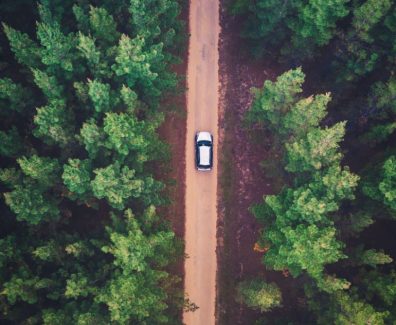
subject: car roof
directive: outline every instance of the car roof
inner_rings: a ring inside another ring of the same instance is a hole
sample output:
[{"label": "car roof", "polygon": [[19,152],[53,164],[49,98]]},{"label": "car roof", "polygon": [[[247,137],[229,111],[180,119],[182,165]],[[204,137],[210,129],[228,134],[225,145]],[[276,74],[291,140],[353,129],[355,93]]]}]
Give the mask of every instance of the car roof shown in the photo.
[{"label": "car roof", "polygon": [[208,141],[212,142],[212,138],[210,133],[205,131],[201,131],[203,132],[198,132],[197,135],[197,141]]},{"label": "car roof", "polygon": [[199,165],[209,166],[210,164],[210,149],[212,149],[208,146],[199,146]]}]

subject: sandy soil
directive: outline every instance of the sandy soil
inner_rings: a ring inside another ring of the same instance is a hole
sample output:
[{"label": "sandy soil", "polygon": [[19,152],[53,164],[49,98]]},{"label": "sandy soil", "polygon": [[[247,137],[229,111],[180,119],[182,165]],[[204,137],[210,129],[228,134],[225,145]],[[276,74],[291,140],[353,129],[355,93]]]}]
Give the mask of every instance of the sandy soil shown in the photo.
[{"label": "sandy soil", "polygon": [[[184,323],[188,325],[215,325],[215,302],[217,261],[216,256],[217,189],[217,162],[218,108],[218,37],[220,29],[219,24],[219,0],[190,0],[190,35],[187,83],[188,87],[187,98],[186,170],[186,197],[185,204],[186,222],[185,231],[186,253],[188,257],[185,262],[185,290],[190,300],[200,307],[194,312],[185,312],[183,316]],[[194,156],[194,136],[197,131],[210,131],[214,137],[214,169],[209,172],[198,172],[195,167]]]}]

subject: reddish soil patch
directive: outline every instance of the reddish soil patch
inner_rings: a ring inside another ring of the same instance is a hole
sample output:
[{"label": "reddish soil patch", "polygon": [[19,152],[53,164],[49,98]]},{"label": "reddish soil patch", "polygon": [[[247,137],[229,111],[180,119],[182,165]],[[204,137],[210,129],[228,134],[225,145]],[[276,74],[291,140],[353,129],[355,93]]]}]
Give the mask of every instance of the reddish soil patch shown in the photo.
[{"label": "reddish soil patch", "polygon": [[248,134],[248,130],[241,126],[244,114],[252,102],[253,97],[250,91],[250,87],[261,87],[265,79],[273,79],[276,73],[262,62],[253,62],[241,52],[237,37],[239,32],[238,23],[234,21],[222,9],[221,22],[222,30],[220,40],[220,81],[221,85],[220,106],[222,112],[219,123],[222,158],[219,167],[220,186],[218,234],[219,264],[218,309],[217,313],[220,324],[249,324],[258,317],[258,313],[254,312],[235,302],[235,284],[242,280],[255,275],[264,269],[260,261],[262,254],[253,250],[261,226],[257,222],[248,209],[253,202],[259,202],[264,194],[272,194],[270,182],[266,179],[262,169],[259,164],[265,157],[265,152],[260,148],[260,144],[253,144]]},{"label": "reddish soil patch", "polygon": [[[169,220],[177,238],[183,241],[185,232],[185,155],[186,121],[186,98],[185,94],[188,52],[188,28],[189,6],[188,2],[183,3],[180,18],[184,23],[185,41],[185,46],[177,55],[182,59],[182,63],[176,65],[171,69],[177,74],[180,79],[178,87],[178,91],[165,100],[165,105],[171,109],[166,113],[164,122],[160,127],[158,131],[160,138],[169,145],[170,155],[170,161],[161,163],[157,166],[156,175],[159,179],[166,183],[165,196],[169,199],[170,204],[159,208],[159,214]],[[180,258],[172,265],[167,269],[170,273],[178,276],[181,280],[178,284],[178,288],[183,292],[184,272],[184,258]],[[181,308],[178,312],[178,318],[182,324],[182,312]]]},{"label": "reddish soil patch", "polygon": [[[219,324],[253,324],[255,320],[260,319],[260,314],[235,301],[235,285],[242,280],[264,275],[267,281],[276,281],[283,289],[292,290],[291,279],[287,279],[279,272],[266,271],[261,261],[263,254],[254,250],[254,245],[262,228],[248,209],[254,203],[261,202],[263,195],[273,194],[275,190],[274,181],[266,176],[260,164],[268,155],[266,149],[268,142],[265,138],[261,138],[243,126],[243,118],[253,99],[250,91],[251,87],[262,87],[265,80],[269,79],[273,80],[281,73],[279,64],[267,60],[255,61],[247,52],[247,47],[239,37],[241,23],[226,13],[225,8],[227,0],[223,0],[221,13],[220,60],[220,81],[221,85],[220,104],[219,139],[220,143],[219,184],[220,188],[218,208],[219,212],[218,231],[218,259],[217,318]],[[284,305],[288,305],[290,299],[284,296]],[[266,314],[276,316],[280,310]]]},{"label": "reddish soil patch", "polygon": [[[167,183],[166,195],[170,201],[169,205],[160,208],[160,212],[171,222],[173,229],[177,237],[182,238],[184,237],[184,208],[185,202],[184,198],[185,194],[185,135],[186,129],[185,104],[184,102],[178,111],[167,113],[165,120],[159,129],[159,133],[162,140],[170,146],[170,150],[171,156],[168,164],[160,167],[161,171],[159,178],[165,180]],[[186,102],[184,98],[179,101]],[[181,265],[184,263],[181,260]]]}]

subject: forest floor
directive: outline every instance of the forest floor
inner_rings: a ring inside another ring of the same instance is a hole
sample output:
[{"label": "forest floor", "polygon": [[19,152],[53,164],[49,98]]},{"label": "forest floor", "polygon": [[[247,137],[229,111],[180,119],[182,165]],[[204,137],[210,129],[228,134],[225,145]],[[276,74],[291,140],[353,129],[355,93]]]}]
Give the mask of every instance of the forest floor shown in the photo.
[{"label": "forest floor", "polygon": [[[267,142],[265,138],[260,137],[243,126],[243,116],[252,103],[253,96],[250,91],[251,87],[262,87],[265,80],[269,79],[274,80],[280,72],[279,64],[267,60],[255,61],[246,50],[248,46],[237,36],[241,29],[241,23],[225,12],[226,0],[222,0],[222,7],[220,15],[221,28],[220,43],[220,110],[221,114],[219,126],[221,154],[219,164],[219,200],[218,239],[218,266],[217,309],[216,313],[218,324],[251,324],[260,317],[260,313],[247,308],[235,301],[236,294],[235,285],[242,280],[261,275],[268,281],[282,282],[281,287],[292,290],[290,279],[283,277],[281,273],[266,271],[261,261],[263,254],[254,250],[254,245],[258,238],[261,227],[248,209],[252,204],[261,202],[263,195],[273,194],[277,187],[275,175],[266,175],[260,164],[263,160],[270,158],[265,148]],[[285,296],[284,303],[289,301],[289,297]],[[290,292],[290,298],[295,297],[294,293]]]},{"label": "forest floor", "polygon": [[[166,104],[170,106],[170,110],[166,113],[164,122],[160,127],[158,131],[161,139],[169,145],[170,155],[170,160],[158,167],[158,177],[168,183],[165,194],[171,203],[160,208],[161,215],[165,216],[171,223],[172,228],[175,233],[177,238],[183,242],[185,231],[185,153],[187,105],[185,93],[187,86],[186,78],[188,58],[188,45],[186,44],[177,55],[181,58],[182,62],[171,69],[180,77],[178,93],[175,97],[174,93]],[[181,280],[178,289],[184,291],[184,259],[182,258],[170,267],[170,273],[179,276]],[[180,18],[185,24],[186,42],[188,42],[188,28],[189,6],[187,0],[182,7]],[[181,309],[179,315],[180,322],[182,319],[182,312]]]},{"label": "forest floor", "polygon": [[218,258],[219,262],[218,289],[218,308],[217,313],[219,324],[250,324],[258,317],[258,313],[246,308],[235,301],[234,284],[250,276],[255,276],[263,268],[260,261],[262,254],[252,250],[257,239],[260,226],[248,209],[253,202],[259,202],[263,195],[271,193],[271,185],[265,176],[263,170],[260,166],[260,162],[265,159],[265,154],[259,144],[255,145],[249,140],[249,131],[242,126],[242,122],[244,114],[252,102],[253,97],[250,91],[250,87],[261,87],[265,79],[273,79],[275,72],[268,68],[264,62],[254,62],[241,51],[239,38],[235,36],[239,33],[238,22],[232,21],[230,16],[225,14],[223,9],[221,20],[222,32],[220,38],[220,82],[221,86],[220,103],[222,115],[220,121],[221,145],[222,149],[219,174],[220,191],[218,233]]}]

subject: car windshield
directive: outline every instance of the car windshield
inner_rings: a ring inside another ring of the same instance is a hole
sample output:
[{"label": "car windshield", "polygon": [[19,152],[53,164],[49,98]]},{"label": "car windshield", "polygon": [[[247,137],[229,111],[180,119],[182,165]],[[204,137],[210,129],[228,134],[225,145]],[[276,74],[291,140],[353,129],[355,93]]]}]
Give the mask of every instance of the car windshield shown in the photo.
[{"label": "car windshield", "polygon": [[198,144],[200,146],[211,146],[211,142],[209,141],[199,141]]}]

